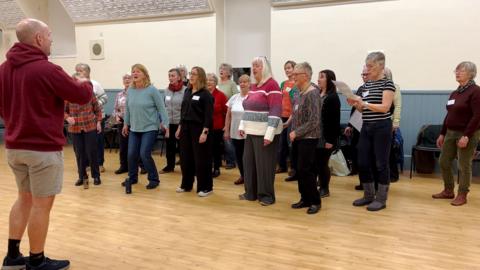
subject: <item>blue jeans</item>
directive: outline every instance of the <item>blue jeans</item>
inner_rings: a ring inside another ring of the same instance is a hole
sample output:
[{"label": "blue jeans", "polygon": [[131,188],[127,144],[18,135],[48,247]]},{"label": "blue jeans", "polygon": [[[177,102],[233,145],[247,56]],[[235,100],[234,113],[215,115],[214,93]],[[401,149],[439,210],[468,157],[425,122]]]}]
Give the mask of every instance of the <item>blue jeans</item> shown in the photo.
[{"label": "blue jeans", "polygon": [[[231,165],[235,165],[236,161],[235,150],[234,146],[231,140],[230,139],[224,141],[225,151],[225,156],[226,164]],[[238,164],[238,161],[237,162]]]},{"label": "blue jeans", "polygon": [[129,135],[128,148],[128,173],[130,181],[134,182],[138,180],[138,165],[139,155],[145,169],[148,173],[148,180],[151,182],[159,182],[159,178],[156,166],[154,161],[152,157],[152,153],[153,147],[157,137],[158,129],[153,131],[143,132],[136,132],[130,131]]}]

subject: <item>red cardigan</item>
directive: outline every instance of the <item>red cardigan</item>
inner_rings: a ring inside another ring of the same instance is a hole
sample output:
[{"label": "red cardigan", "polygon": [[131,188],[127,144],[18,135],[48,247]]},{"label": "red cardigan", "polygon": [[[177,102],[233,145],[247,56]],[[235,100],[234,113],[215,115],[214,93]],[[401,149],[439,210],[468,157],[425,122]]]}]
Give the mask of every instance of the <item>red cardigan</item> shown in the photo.
[{"label": "red cardigan", "polygon": [[224,93],[217,89],[215,89],[212,93],[214,100],[213,124],[213,129],[216,130],[220,130],[224,128],[225,124],[225,119],[227,111],[227,107],[226,105],[227,101],[227,97]]}]

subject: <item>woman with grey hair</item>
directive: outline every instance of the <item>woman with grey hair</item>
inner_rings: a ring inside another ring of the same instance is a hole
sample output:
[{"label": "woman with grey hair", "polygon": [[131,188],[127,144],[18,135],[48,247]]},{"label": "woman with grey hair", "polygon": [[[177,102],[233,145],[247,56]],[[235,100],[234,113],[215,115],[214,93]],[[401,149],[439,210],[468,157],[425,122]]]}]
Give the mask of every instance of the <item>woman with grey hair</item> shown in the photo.
[{"label": "woman with grey hair", "polygon": [[243,161],[244,169],[245,193],[239,196],[240,199],[254,201],[258,199],[261,205],[267,206],[275,203],[274,183],[277,145],[279,140],[279,135],[282,131],[281,113],[282,105],[282,95],[279,85],[273,78],[269,61],[264,57],[255,57],[252,62],[252,76],[253,82],[248,95],[243,102],[243,106],[245,111],[239,126],[239,132],[242,137],[246,136]]},{"label": "woman with grey hair", "polygon": [[[181,70],[177,68],[173,68],[168,71],[169,84],[165,92],[165,101],[166,109],[169,120],[169,130],[171,134],[175,134],[180,122],[181,110],[181,106],[186,88],[181,77]],[[173,172],[175,167],[175,158],[179,141],[175,136],[170,136],[166,140],[166,155],[167,165],[158,173],[162,174],[166,173]]]},{"label": "woman with grey hair", "polygon": [[218,83],[218,89],[222,92],[229,98],[235,94],[238,93],[237,85],[236,84],[232,79],[233,73],[233,69],[232,65],[226,63],[222,63],[219,68],[219,74],[220,80]]},{"label": "woman with grey hair", "polygon": [[189,83],[189,81],[187,77],[188,73],[187,67],[184,65],[182,64],[177,67],[180,71],[181,77],[183,84],[183,85],[187,87]]},{"label": "woman with grey hair", "polygon": [[[389,158],[391,143],[392,121],[392,107],[395,91],[395,87],[392,81],[386,78],[384,74],[385,62],[385,55],[381,52],[372,52],[366,57],[367,81],[363,86],[361,96],[356,96],[347,100],[349,104],[353,106],[362,113],[363,124],[362,125],[358,146],[359,177],[364,189],[364,196],[352,202],[354,206],[363,206],[368,205],[366,210],[373,211],[377,211],[385,208],[390,181],[389,168]],[[376,174],[378,177],[378,192],[375,194],[374,181],[374,174],[371,169],[376,167]]]},{"label": "woman with grey hair", "polygon": [[312,73],[312,68],[307,62],[296,64],[293,72],[293,76],[296,85],[300,92],[299,103],[294,109],[292,120],[292,130],[289,135],[291,141],[296,141],[298,150],[297,172],[298,182],[298,188],[301,194],[301,198],[299,202],[292,204],[291,207],[295,209],[308,208],[307,214],[315,214],[320,210],[321,202],[316,180],[316,147],[321,134],[321,127],[320,123],[321,115],[321,101],[320,90],[315,84],[311,83]]},{"label": "woman with grey hair", "polygon": [[223,138],[225,123],[225,119],[228,109],[226,105],[228,99],[222,92],[217,89],[218,77],[213,73],[207,73],[207,88],[210,93],[214,99],[213,122],[212,141],[213,163],[213,168],[212,177],[215,178],[220,175],[220,168],[222,159],[222,155],[224,151],[224,147]]},{"label": "woman with grey hair", "polygon": [[444,120],[442,129],[437,141],[437,145],[441,150],[440,161],[440,166],[444,183],[444,190],[437,194],[431,195],[435,199],[452,199],[455,197],[454,190],[454,180],[452,170],[452,161],[458,157],[458,167],[460,171],[458,193],[455,199],[451,203],[451,205],[460,206],[467,203],[467,192],[468,194],[472,173],[472,162],[474,151],[476,150],[480,136],[480,87],[475,83],[474,79],[476,75],[476,67],[474,63],[466,61],[461,63],[456,67],[455,71],[456,80],[459,84],[458,88],[451,94],[446,104],[447,114]]}]

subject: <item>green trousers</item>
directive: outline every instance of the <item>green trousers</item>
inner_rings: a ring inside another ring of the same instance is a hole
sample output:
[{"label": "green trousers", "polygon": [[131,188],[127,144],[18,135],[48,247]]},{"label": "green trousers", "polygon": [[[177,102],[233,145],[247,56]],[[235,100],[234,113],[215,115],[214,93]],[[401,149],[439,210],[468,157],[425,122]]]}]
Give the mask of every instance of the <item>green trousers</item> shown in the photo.
[{"label": "green trousers", "polygon": [[445,187],[447,189],[453,190],[455,185],[452,167],[453,160],[458,157],[458,169],[460,170],[459,181],[459,187],[458,192],[468,192],[472,175],[472,163],[473,155],[477,147],[480,135],[480,130],[477,130],[471,138],[469,138],[469,142],[465,148],[459,148],[457,145],[458,140],[463,136],[463,132],[447,130],[439,161],[442,175]]}]

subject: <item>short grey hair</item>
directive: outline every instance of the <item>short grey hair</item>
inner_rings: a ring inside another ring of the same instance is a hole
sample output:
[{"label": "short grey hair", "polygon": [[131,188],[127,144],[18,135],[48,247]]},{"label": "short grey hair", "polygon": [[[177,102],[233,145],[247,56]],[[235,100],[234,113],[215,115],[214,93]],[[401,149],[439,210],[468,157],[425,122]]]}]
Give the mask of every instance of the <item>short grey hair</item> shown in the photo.
[{"label": "short grey hair", "polygon": [[465,69],[465,71],[469,74],[470,78],[470,80],[473,80],[476,76],[477,70],[476,66],[473,62],[467,61],[463,61],[457,65],[456,70]]},{"label": "short grey hair", "polygon": [[311,80],[313,72],[312,69],[311,65],[307,62],[303,62],[295,65],[294,70],[297,69],[303,70],[307,75],[310,80]]},{"label": "short grey hair", "polygon": [[214,79],[215,83],[215,85],[218,85],[218,80],[219,82],[218,78],[215,73],[207,73],[207,80],[210,76],[211,77]]},{"label": "short grey hair", "polygon": [[393,76],[391,70],[387,67],[385,67],[384,70],[384,74],[386,78],[393,81]]},{"label": "short grey hair", "polygon": [[372,61],[379,64],[383,69],[385,66],[385,55],[383,52],[379,52],[379,51],[377,52],[372,52],[368,54],[366,58],[366,62],[371,61]]},{"label": "short grey hair", "polygon": [[88,64],[84,63],[78,63],[77,65],[76,63],[75,69],[78,69],[79,68],[86,71],[89,76],[91,71],[91,70]]},{"label": "short grey hair", "polygon": [[232,76],[233,74],[233,68],[231,64],[226,63],[222,63],[221,65],[220,63],[219,69],[223,69],[227,70],[229,74],[228,76],[229,80]]}]

